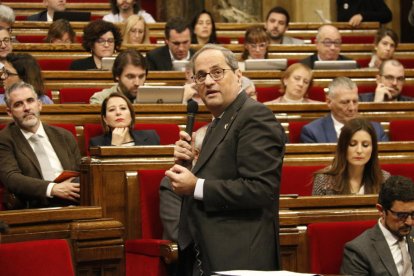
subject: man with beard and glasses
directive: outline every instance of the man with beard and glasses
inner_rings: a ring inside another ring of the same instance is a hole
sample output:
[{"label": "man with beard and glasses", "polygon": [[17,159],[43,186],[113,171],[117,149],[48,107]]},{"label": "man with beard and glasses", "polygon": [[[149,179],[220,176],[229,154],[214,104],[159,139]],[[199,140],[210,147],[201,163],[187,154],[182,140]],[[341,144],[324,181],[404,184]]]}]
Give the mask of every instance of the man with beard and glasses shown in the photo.
[{"label": "man with beard and glasses", "polygon": [[50,126],[41,122],[40,115],[42,104],[32,86],[23,82],[17,82],[5,91],[6,112],[14,119],[9,125],[0,132],[0,159],[3,163],[0,167],[0,180],[7,189],[6,205],[9,209],[63,206],[77,204],[80,196],[80,184],[72,182],[77,180],[73,177],[58,183],[53,182],[64,171],[79,171],[81,157],[78,146],[73,134],[62,128]]},{"label": "man with beard and glasses", "polygon": [[65,11],[66,7],[66,0],[43,0],[43,4],[46,8],[46,10],[40,12],[29,16],[27,17],[27,21],[45,21],[52,22],[53,20],[55,10],[56,11]]},{"label": "man with beard and glasses", "polygon": [[111,13],[108,14],[103,17],[103,20],[114,23],[124,22],[130,15],[136,14],[143,17],[146,23],[154,23],[156,22],[152,15],[141,9],[140,2],[139,0],[110,0],[111,9]]},{"label": "man with beard and glasses", "polygon": [[405,73],[404,66],[398,61],[394,59],[384,61],[380,66],[379,73],[377,76],[377,85],[376,89],[374,93],[362,93],[359,97],[361,102],[373,102],[396,101],[413,101],[414,98],[407,96],[401,95],[403,88],[405,80]]},{"label": "man with beard and glasses", "polygon": [[265,28],[271,39],[271,44],[304,44],[303,40],[295,38],[285,35],[285,33],[288,29],[290,18],[289,14],[285,8],[279,6],[276,6],[269,11],[266,18],[265,24]]},{"label": "man with beard and glasses", "polygon": [[345,245],[344,254],[341,270],[341,275],[386,275],[413,276],[413,268],[412,264],[414,255],[414,232],[412,228],[414,221],[414,184],[411,179],[400,176],[391,176],[382,186],[380,190],[376,207],[380,215],[378,222],[373,228],[367,230],[359,236]]},{"label": "man with beard and glasses", "polygon": [[122,94],[128,98],[132,104],[134,103],[140,86],[144,84],[148,72],[146,59],[142,55],[141,53],[134,49],[127,49],[118,55],[114,62],[112,70],[113,80],[118,83],[111,87],[98,92],[94,93],[90,99],[90,104],[101,104],[107,96],[115,92]]}]

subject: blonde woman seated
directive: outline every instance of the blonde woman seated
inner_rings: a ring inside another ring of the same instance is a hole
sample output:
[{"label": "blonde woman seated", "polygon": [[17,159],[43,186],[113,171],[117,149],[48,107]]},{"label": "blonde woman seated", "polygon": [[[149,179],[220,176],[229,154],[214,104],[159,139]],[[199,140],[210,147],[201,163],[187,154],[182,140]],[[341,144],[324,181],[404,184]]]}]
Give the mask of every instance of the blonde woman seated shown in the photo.
[{"label": "blonde woman seated", "polygon": [[317,172],[314,177],[313,188],[312,195],[338,195],[361,194],[373,194],[378,193],[380,186],[391,175],[387,172],[380,169],[378,154],[378,148],[376,132],[371,123],[365,119],[361,118],[355,118],[347,122],[344,126],[339,137],[335,156],[332,165]]},{"label": "blonde woman seated", "polygon": [[138,15],[132,15],[128,17],[128,18],[124,23],[122,27],[123,46],[125,44],[148,44],[150,43],[149,36],[149,29],[143,17]]},{"label": "blonde woman seated", "polygon": [[90,142],[90,146],[123,146],[146,145],[160,145],[160,139],[155,130],[134,130],[135,120],[135,113],[132,105],[128,99],[124,95],[117,93],[112,93],[102,102],[101,111],[101,123],[105,134],[91,138]]},{"label": "blonde woman seated", "polygon": [[281,92],[283,95],[274,100],[265,103],[265,104],[286,103],[321,103],[318,101],[312,100],[308,98],[308,92],[312,82],[312,70],[307,66],[300,63],[296,63],[289,66],[284,72],[281,78]]}]

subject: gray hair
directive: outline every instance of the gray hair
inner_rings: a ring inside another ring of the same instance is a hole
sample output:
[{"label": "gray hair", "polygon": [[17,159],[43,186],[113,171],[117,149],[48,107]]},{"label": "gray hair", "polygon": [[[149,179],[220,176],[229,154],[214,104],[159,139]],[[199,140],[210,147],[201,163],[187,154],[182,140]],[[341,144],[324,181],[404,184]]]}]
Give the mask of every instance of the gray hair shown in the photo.
[{"label": "gray hair", "polygon": [[15,15],[13,10],[9,7],[5,5],[1,4],[0,5],[0,20],[1,22],[5,22],[11,25],[14,24],[15,20]]},{"label": "gray hair", "polygon": [[336,89],[340,87],[341,88],[352,90],[356,88],[357,88],[357,86],[350,78],[346,77],[337,77],[329,84],[328,89],[328,96],[331,97],[335,95],[336,91]]},{"label": "gray hair", "polygon": [[194,74],[195,74],[195,66],[194,68],[195,61],[202,52],[209,50],[216,50],[221,51],[225,58],[227,65],[234,71],[238,69],[238,62],[233,52],[230,50],[216,44],[205,44],[201,49],[197,51],[191,59],[190,61],[190,65]]},{"label": "gray hair", "polygon": [[19,89],[25,88],[29,88],[32,92],[36,101],[38,98],[37,94],[35,91],[34,87],[30,84],[21,81],[15,83],[5,91],[4,95],[4,99],[7,106],[7,107],[11,107],[10,104],[10,97],[11,93]]}]

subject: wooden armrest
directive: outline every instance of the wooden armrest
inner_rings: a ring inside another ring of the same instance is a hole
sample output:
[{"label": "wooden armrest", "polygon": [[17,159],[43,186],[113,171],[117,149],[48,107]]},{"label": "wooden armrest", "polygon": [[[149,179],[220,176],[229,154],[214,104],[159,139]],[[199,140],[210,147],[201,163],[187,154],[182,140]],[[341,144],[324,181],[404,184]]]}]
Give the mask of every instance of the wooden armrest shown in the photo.
[{"label": "wooden armrest", "polygon": [[178,261],[178,244],[174,242],[168,242],[170,243],[162,244],[160,246],[160,255],[164,260],[164,262],[168,264],[175,263]]}]

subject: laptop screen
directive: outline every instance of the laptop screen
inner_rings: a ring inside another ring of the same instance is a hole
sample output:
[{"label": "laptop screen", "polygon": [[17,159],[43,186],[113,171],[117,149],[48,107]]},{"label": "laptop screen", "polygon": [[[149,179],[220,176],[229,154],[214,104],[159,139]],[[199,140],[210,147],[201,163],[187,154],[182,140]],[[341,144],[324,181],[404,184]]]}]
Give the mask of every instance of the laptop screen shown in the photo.
[{"label": "laptop screen", "polygon": [[319,70],[332,70],[337,69],[335,70],[342,69],[356,69],[357,67],[357,62],[354,60],[335,60],[333,61],[315,61],[314,65],[314,69]]},{"label": "laptop screen", "polygon": [[249,59],[245,60],[245,69],[246,71],[251,70],[285,70],[287,66],[287,59]]},{"label": "laptop screen", "polygon": [[138,90],[137,96],[135,102],[143,104],[153,104],[174,103],[182,103],[183,100],[184,88],[183,86],[140,86]]},{"label": "laptop screen", "polygon": [[70,11],[55,11],[54,14],[53,21],[55,21],[59,19],[65,19],[71,22],[72,21],[89,22],[91,18],[91,12]]}]

